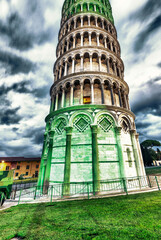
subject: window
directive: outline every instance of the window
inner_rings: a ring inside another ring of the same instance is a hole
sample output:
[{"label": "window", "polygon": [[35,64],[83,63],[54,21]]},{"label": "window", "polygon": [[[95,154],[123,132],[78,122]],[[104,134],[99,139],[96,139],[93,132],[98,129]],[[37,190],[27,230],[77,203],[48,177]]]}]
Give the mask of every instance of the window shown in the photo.
[{"label": "window", "polygon": [[28,166],[27,164],[26,169],[29,169],[29,165]]},{"label": "window", "polygon": [[20,168],[20,165],[17,165],[17,170],[21,169]]},{"label": "window", "polygon": [[9,166],[6,166],[6,171],[9,171]]},{"label": "window", "polygon": [[26,175],[28,175],[28,172],[26,172]]},{"label": "window", "polygon": [[19,174],[20,173],[15,173],[16,178]]},{"label": "window", "polygon": [[22,162],[17,162],[20,164]]},{"label": "window", "polygon": [[39,168],[39,165],[36,165],[36,168]]},{"label": "window", "polygon": [[35,178],[38,177],[38,171],[35,171]]}]

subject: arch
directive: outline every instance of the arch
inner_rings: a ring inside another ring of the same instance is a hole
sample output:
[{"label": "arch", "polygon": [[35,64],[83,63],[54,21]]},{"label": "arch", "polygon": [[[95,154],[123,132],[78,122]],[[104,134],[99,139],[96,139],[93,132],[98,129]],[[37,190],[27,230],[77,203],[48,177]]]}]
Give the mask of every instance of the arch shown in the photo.
[{"label": "arch", "polygon": [[81,59],[80,54],[77,54],[75,57],[75,72],[80,72],[81,64]]},{"label": "arch", "polygon": [[69,50],[73,48],[73,40],[74,42],[73,37],[72,35],[69,39]]},{"label": "arch", "polygon": [[64,75],[65,69],[65,61],[63,61],[61,72],[61,79]]},{"label": "arch", "polygon": [[88,11],[88,7],[87,3],[84,3],[83,6],[83,11],[86,12]]},{"label": "arch", "polygon": [[102,47],[104,47],[104,38],[102,34],[100,34],[99,37],[99,45]]},{"label": "arch", "polygon": [[86,31],[83,35],[83,46],[88,46],[89,44],[89,33],[87,32]]},{"label": "arch", "polygon": [[83,24],[84,26],[88,25],[88,18],[89,17],[85,16],[83,18]]},{"label": "arch", "polygon": [[96,79],[94,81],[94,103],[97,104],[102,104],[103,102],[102,89],[100,80]]},{"label": "arch", "polygon": [[70,26],[70,31],[74,30],[74,20],[72,19]]},{"label": "arch", "polygon": [[104,20],[104,28],[107,32],[108,30],[108,25],[106,20]]},{"label": "arch", "polygon": [[111,74],[114,74],[114,64],[112,58],[110,58],[109,61],[109,70]]},{"label": "arch", "polygon": [[62,108],[61,107],[62,95],[62,85],[59,89],[58,94],[58,109]]},{"label": "arch", "polygon": [[93,46],[97,46],[97,37],[95,32],[92,32],[91,37],[91,43]]},{"label": "arch", "polygon": [[90,25],[92,26],[96,26],[96,21],[94,16],[91,16],[90,19]]},{"label": "arch", "polygon": [[100,17],[99,19],[98,17],[97,22],[98,27],[102,28],[102,21]]},{"label": "arch", "polygon": [[67,50],[67,42],[66,40],[64,44],[63,52],[64,54]]},{"label": "arch", "polygon": [[101,57],[101,71],[106,72],[107,72],[107,58],[105,54],[102,54]]},{"label": "arch", "polygon": [[114,81],[113,86],[114,100],[116,106],[120,107],[120,101],[118,93],[118,84],[117,86],[115,82]]},{"label": "arch", "polygon": [[72,114],[72,115],[69,120],[69,125],[73,127],[73,123],[76,118],[81,115],[84,115],[90,119],[90,123],[91,125],[94,121],[94,118],[93,117],[90,113],[86,111],[80,111],[82,110],[78,111]]},{"label": "arch", "polygon": [[92,58],[92,70],[95,71],[99,71],[99,61],[98,54],[97,53],[93,53]]},{"label": "arch", "polygon": [[90,71],[90,57],[89,53],[85,53],[83,59],[84,72],[85,71]]},{"label": "arch", "polygon": [[70,105],[70,91],[71,85],[70,87],[70,82],[67,82],[65,86],[65,107],[71,106]]},{"label": "arch", "polygon": [[74,105],[78,105],[81,104],[80,98],[81,94],[81,90],[80,81],[78,80],[77,79],[74,83],[74,95],[73,93],[74,97]]},{"label": "arch", "polygon": [[97,124],[99,119],[103,116],[107,116],[112,123],[114,128],[116,125],[117,127],[117,123],[115,118],[113,114],[108,112],[105,110],[103,111],[101,111],[97,113],[94,120],[94,124]]},{"label": "arch", "polygon": [[91,102],[91,87],[90,80],[89,79],[85,79],[84,81],[83,88],[83,103],[86,104],[90,104]]},{"label": "arch", "polygon": [[94,11],[94,6],[91,2],[89,5],[89,11],[95,12]]},{"label": "arch", "polygon": [[80,33],[77,33],[76,36],[76,48],[80,47],[81,45],[81,37]]},{"label": "arch", "polygon": [[80,13],[81,11],[81,5],[79,3],[76,8],[76,13]]},{"label": "arch", "polygon": [[76,20],[76,28],[81,27],[81,18],[79,16]]},{"label": "arch", "polygon": [[72,58],[70,56],[67,61],[67,75],[71,74],[72,72]]},{"label": "arch", "polygon": [[111,90],[111,85],[109,81],[107,80],[105,80],[104,83],[104,103],[107,105],[112,105]]}]

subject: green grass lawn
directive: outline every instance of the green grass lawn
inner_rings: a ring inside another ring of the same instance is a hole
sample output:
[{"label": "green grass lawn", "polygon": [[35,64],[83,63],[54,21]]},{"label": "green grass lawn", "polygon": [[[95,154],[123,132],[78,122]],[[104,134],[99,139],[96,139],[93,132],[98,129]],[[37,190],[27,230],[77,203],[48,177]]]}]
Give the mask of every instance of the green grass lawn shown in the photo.
[{"label": "green grass lawn", "polygon": [[134,240],[138,239],[155,240],[161,239],[161,192],[155,192],[151,193],[144,193],[136,195],[113,197],[112,198],[88,200],[60,202],[54,203],[30,204],[20,205],[0,212],[0,240],[6,240],[16,236],[25,239],[29,239],[36,240],[40,239],[45,240],[75,240],[80,239],[89,240],[87,239],[102,240],[107,239]]},{"label": "green grass lawn", "polygon": [[153,167],[151,168],[145,168],[147,176],[148,175],[153,175],[158,174],[156,175],[161,175],[161,167]]}]

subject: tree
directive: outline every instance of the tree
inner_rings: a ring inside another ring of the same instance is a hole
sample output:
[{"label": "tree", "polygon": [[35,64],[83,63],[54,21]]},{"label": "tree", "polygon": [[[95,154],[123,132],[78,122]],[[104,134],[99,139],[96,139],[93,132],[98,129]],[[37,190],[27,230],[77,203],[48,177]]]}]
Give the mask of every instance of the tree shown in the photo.
[{"label": "tree", "polygon": [[157,153],[151,148],[154,146],[161,146],[161,143],[159,141],[153,140],[145,140],[145,141],[141,143],[141,147],[144,163],[145,166],[151,166],[153,162],[153,161],[158,159],[158,153]]}]

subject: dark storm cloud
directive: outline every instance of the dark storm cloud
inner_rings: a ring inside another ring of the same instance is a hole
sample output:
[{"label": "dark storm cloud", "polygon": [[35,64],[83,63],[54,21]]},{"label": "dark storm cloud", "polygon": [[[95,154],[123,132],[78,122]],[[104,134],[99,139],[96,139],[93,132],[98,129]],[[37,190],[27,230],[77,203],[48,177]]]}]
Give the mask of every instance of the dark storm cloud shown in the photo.
[{"label": "dark storm cloud", "polygon": [[21,121],[21,118],[17,113],[19,109],[20,108],[16,108],[14,109],[0,110],[2,111],[1,113],[2,115],[0,119],[1,124],[6,125],[16,124],[19,123],[20,119]]},{"label": "dark storm cloud", "polygon": [[148,0],[144,5],[143,7],[142,7],[138,10],[132,15],[129,17],[133,20],[135,19],[140,21],[144,21],[148,19],[154,14],[157,15],[154,13],[158,12],[158,11],[160,8],[160,0]]},{"label": "dark storm cloud", "polygon": [[144,123],[146,122],[140,122],[136,121],[136,128],[139,129],[145,129],[151,125],[151,123],[146,123],[148,122]]},{"label": "dark storm cloud", "polygon": [[161,62],[156,65],[160,68],[161,68]]},{"label": "dark storm cloud", "polygon": [[[40,28],[40,32],[38,31],[32,31],[38,27],[34,25],[34,21],[33,19],[32,26],[31,28],[27,27],[28,18],[26,16],[26,19],[19,16],[20,15],[16,12],[13,13],[11,13],[11,14],[6,21],[6,23],[0,21],[0,34],[8,37],[9,42],[9,46],[18,49],[22,51],[31,49],[34,45],[35,44],[42,44],[47,41],[49,41],[52,37],[52,33],[51,29],[44,29],[46,30]],[[32,16],[31,14],[30,19]]]},{"label": "dark storm cloud", "polygon": [[140,87],[140,91],[137,92],[136,98],[135,102],[132,107],[132,111],[136,114],[141,113],[146,113],[146,114],[150,113],[154,115],[161,116],[161,86],[158,82],[160,79],[161,81],[161,77],[156,77],[156,78],[151,80],[144,84]]},{"label": "dark storm cloud", "polygon": [[137,52],[141,51],[145,44],[148,40],[152,34],[154,34],[160,27],[161,29],[161,16],[159,16],[155,18],[145,29],[145,30],[140,33],[136,39],[135,43],[134,44],[134,51]]},{"label": "dark storm cloud", "polygon": [[2,51],[0,49],[0,63],[4,65],[2,66],[6,68],[6,72],[8,71],[10,75],[14,75],[20,73],[24,73],[26,74],[30,72],[30,71],[34,71],[36,68],[36,64],[24,58],[18,56],[11,53]]},{"label": "dark storm cloud", "polygon": [[27,138],[31,138],[33,143],[35,144],[42,145],[43,143],[43,138],[44,134],[43,136],[44,132],[44,127],[41,127],[39,128],[28,129],[27,128],[26,133],[24,133],[23,137]]}]

